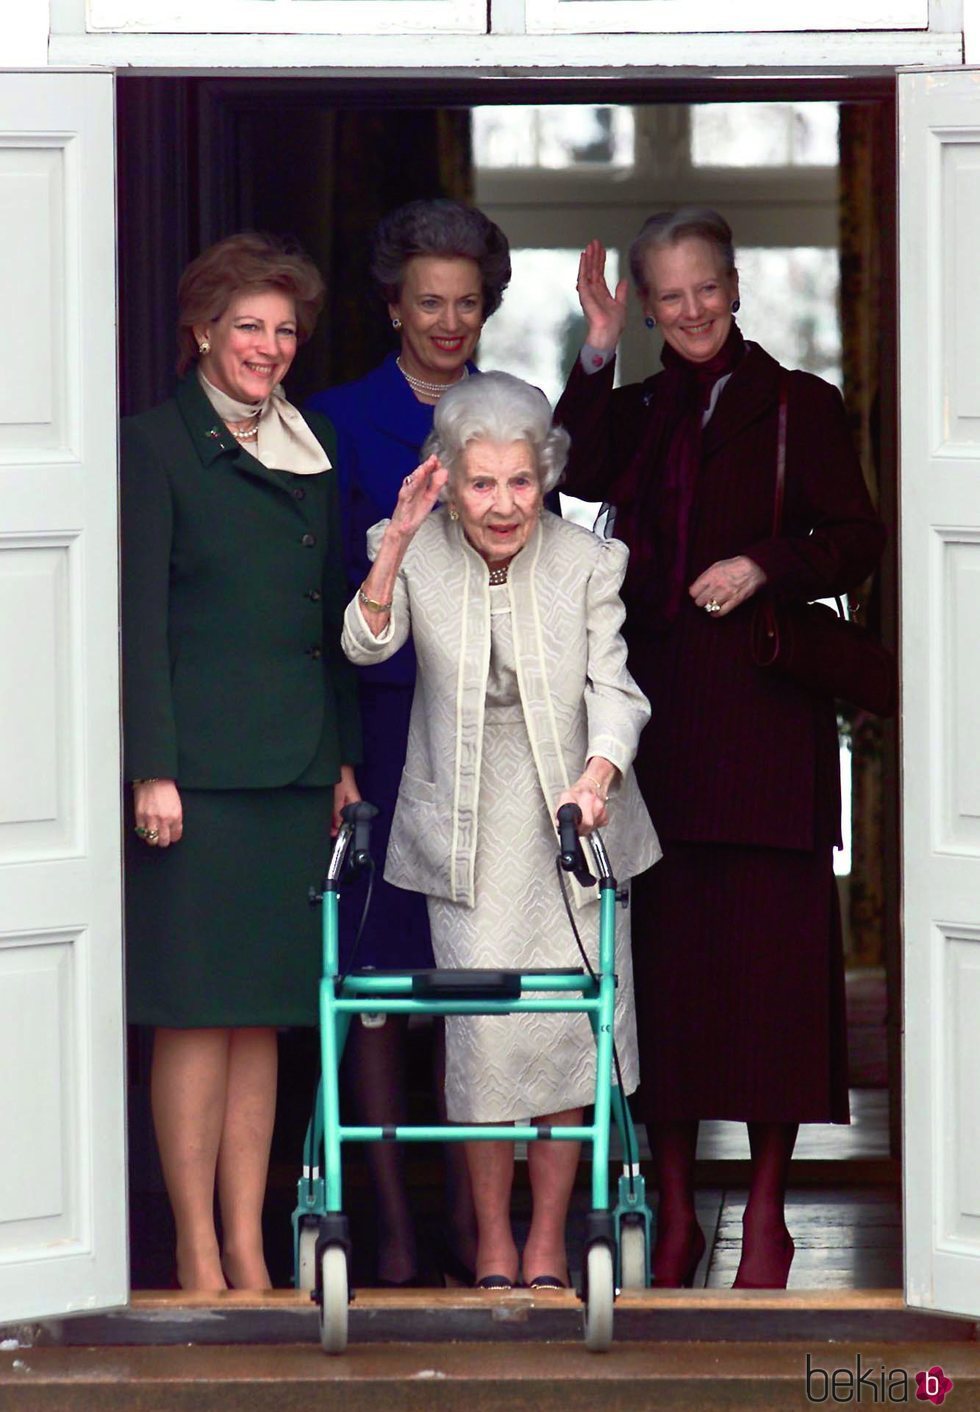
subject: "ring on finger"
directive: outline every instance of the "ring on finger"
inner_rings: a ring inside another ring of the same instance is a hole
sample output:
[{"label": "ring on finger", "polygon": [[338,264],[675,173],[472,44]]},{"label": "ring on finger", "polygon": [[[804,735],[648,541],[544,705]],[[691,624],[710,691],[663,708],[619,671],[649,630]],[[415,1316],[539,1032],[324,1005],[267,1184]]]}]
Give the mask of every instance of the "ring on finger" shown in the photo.
[{"label": "ring on finger", "polygon": [[159,830],[154,828],[146,831],[145,836],[148,842],[152,843],[156,843],[159,837]]},{"label": "ring on finger", "polygon": [[710,614],[715,614],[719,612],[721,608],[721,606],[716,599],[712,598],[705,604],[705,611]]},{"label": "ring on finger", "polygon": [[409,474],[404,478],[403,483],[404,486],[408,486],[412,485],[413,481],[413,474]]},{"label": "ring on finger", "polygon": [[137,836],[144,839],[147,835],[147,829],[142,825],[136,825],[134,830]]}]

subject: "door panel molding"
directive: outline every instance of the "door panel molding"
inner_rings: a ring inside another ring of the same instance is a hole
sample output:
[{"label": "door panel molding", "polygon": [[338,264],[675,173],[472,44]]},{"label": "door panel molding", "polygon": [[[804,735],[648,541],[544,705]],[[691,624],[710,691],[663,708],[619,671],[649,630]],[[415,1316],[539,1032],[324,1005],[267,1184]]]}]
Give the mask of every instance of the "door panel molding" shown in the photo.
[{"label": "door panel molding", "polygon": [[975,1317],[980,1313],[980,1036],[976,1019],[980,998],[980,676],[980,612],[980,437],[972,424],[976,393],[964,379],[961,359],[971,359],[974,379],[980,351],[966,324],[980,313],[974,286],[974,215],[980,220],[980,87],[975,70],[899,76],[900,240],[901,527],[903,682],[902,735],[903,794],[905,1038],[904,1108],[906,1294],[915,1306]]},{"label": "door panel molding", "polygon": [[0,212],[16,210],[16,219],[4,220],[5,258],[0,264],[0,296],[15,334],[6,343],[0,370],[0,884],[3,900],[0,966],[0,1312],[0,1324],[116,1306],[128,1298],[121,908],[118,643],[114,84],[111,74],[0,73]]}]

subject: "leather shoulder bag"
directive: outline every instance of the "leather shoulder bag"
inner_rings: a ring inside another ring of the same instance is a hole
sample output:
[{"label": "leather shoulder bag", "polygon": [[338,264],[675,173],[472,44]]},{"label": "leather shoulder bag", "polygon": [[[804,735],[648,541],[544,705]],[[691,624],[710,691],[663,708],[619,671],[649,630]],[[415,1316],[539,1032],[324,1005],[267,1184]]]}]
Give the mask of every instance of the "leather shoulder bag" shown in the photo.
[{"label": "leather shoulder bag", "polygon": [[[838,611],[821,602],[795,603],[780,598],[764,590],[757,601],[751,624],[751,657],[756,666],[792,681],[819,696],[842,701],[882,718],[893,715],[897,706],[897,669],[894,655],[866,628],[848,619],[840,596],[835,598]],[[788,407],[788,380],[784,372],[781,376],[778,418],[776,474],[772,533],[775,538],[781,532],[785,484]]]}]

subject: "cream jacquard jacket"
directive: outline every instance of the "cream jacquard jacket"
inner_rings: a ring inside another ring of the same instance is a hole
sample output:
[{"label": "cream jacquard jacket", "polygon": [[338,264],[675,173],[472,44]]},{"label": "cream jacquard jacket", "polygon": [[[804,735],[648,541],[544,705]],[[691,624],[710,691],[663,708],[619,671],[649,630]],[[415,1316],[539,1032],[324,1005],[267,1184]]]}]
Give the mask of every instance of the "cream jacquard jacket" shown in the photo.
[{"label": "cream jacquard jacket", "polygon": [[[472,906],[485,701],[490,661],[490,592],[485,564],[444,508],[439,508],[421,525],[402,562],[387,628],[376,639],[364,621],[356,596],[346,610],[341,646],[352,662],[366,665],[386,659],[412,635],[418,666],[407,753],[383,876],[394,885]],[[623,778],[609,801],[610,821],[603,834],[617,877],[627,879],[650,867],[660,856],[659,844],[630,767],[651,708],[626,668],[626,646],[619,632],[625,614],[619,595],[628,555],[626,547],[544,512],[523,550],[511,561],[508,584],[520,696],[537,769],[537,779],[514,780],[514,790],[537,790],[551,813],[562,790],[579,777],[588,756],[601,755],[617,765]],[[372,558],[385,524],[368,535]],[[578,906],[595,898],[574,887]]]}]

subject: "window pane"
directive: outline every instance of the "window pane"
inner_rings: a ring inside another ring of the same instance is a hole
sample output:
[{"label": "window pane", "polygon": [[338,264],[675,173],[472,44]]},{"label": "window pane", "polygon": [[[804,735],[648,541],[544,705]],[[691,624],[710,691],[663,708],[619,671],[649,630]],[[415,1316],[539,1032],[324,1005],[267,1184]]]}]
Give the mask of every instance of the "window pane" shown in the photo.
[{"label": "window pane", "polygon": [[495,106],[478,107],[473,110],[473,147],[476,166],[488,168],[524,168],[528,167],[565,168],[597,165],[628,166],[633,164],[634,118],[630,108],[577,105],[558,105],[545,107]]},{"label": "window pane", "polygon": [[738,253],[741,306],[738,323],[746,337],[759,343],[776,359],[787,367],[808,370],[841,387],[841,339],[838,307],[839,287],[839,263],[836,249],[812,247],[784,248],[741,247]]},{"label": "window pane", "polygon": [[[575,289],[580,251],[576,249],[522,249],[511,250],[513,274],[501,307],[486,324],[477,354],[480,368],[508,371],[540,387],[554,404],[584,339],[585,323]],[[618,253],[607,252],[607,278],[613,288],[619,277]]]},{"label": "window pane", "polygon": [[838,161],[839,110],[836,104],[815,102],[794,104],[756,103],[698,105],[691,108],[691,158],[693,165],[705,167],[733,166],[742,167],[813,165],[836,166]]}]

